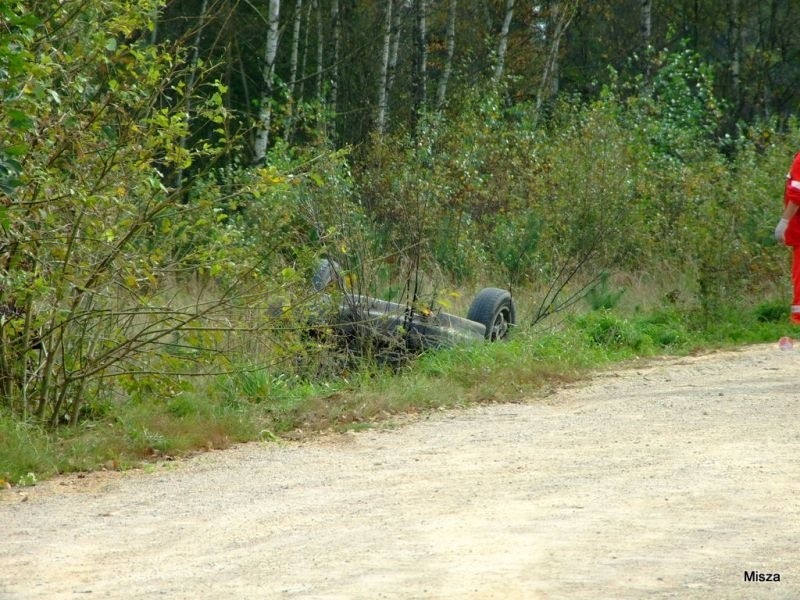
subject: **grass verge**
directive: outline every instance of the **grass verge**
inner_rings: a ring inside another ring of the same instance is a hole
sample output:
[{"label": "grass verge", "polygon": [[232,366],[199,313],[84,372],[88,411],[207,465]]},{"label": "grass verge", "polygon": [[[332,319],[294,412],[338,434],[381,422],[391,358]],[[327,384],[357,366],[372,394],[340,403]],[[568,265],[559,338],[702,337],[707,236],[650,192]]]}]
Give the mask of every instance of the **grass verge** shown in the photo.
[{"label": "grass verge", "polygon": [[706,318],[670,310],[624,316],[611,310],[597,310],[569,319],[556,330],[548,332],[518,330],[508,343],[471,345],[427,353],[399,372],[368,367],[349,378],[319,383],[295,380],[257,370],[205,379],[179,386],[179,391],[160,394],[158,390],[125,401],[94,406],[95,412],[78,426],[51,432],[0,413],[0,486],[26,486],[59,473],[100,469],[126,469],[157,459],[169,458],[246,441],[290,438],[330,429],[364,428],[398,414],[490,402],[517,401],[581,378],[595,370],[639,358],[671,354],[685,354],[736,345],[773,341],[790,333],[782,303],[765,303],[752,309]]}]

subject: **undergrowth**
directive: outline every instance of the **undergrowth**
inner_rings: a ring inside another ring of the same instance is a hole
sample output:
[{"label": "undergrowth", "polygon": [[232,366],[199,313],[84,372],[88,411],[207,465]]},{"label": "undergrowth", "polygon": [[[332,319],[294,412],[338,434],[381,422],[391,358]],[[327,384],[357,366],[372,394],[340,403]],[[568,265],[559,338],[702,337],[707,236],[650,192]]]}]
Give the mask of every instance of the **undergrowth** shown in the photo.
[{"label": "undergrowth", "polygon": [[220,448],[246,441],[294,438],[326,430],[358,429],[389,422],[394,415],[482,403],[522,401],[582,378],[595,370],[658,355],[683,355],[734,345],[774,341],[788,332],[783,303],[766,302],[753,308],[708,316],[671,309],[629,314],[603,308],[566,319],[561,325],[548,331],[518,328],[509,342],[463,346],[427,353],[398,370],[374,366],[319,384],[256,370],[197,380],[165,400],[156,391],[133,402],[107,403],[98,414],[75,427],[50,430],[17,420],[0,412],[0,485],[26,486],[58,473],[104,469],[125,469],[198,451]]}]

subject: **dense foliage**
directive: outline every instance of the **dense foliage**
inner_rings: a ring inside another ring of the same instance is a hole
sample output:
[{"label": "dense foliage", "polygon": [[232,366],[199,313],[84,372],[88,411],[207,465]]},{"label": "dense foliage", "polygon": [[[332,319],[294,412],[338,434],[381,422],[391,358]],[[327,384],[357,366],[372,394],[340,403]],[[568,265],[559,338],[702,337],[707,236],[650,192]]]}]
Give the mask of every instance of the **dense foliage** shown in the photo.
[{"label": "dense foliage", "polygon": [[231,2],[220,0],[171,0],[159,14],[156,40],[184,40],[185,45],[196,45],[205,76],[221,79],[229,91],[225,98],[227,109],[256,117],[265,86],[273,109],[272,135],[298,142],[317,138],[322,130],[339,145],[363,143],[377,128],[381,98],[385,98],[386,130],[395,131],[412,128],[423,113],[444,109],[449,116],[456,113],[459,98],[476,85],[500,81],[506,86],[503,102],[533,102],[546,108],[560,93],[594,100],[617,74],[646,81],[660,69],[663,57],[685,50],[700,57],[715,74],[712,93],[724,102],[725,110],[717,124],[732,135],[739,123],[774,117],[785,118],[795,113],[800,99],[797,81],[800,74],[800,40],[795,33],[796,9],[789,0],[746,2],[739,0],[676,0],[669,3],[637,0],[545,0],[534,2],[499,0],[383,0],[360,2],[353,0],[282,0],[276,4],[279,37],[269,83],[264,80],[264,62],[272,2]]},{"label": "dense foliage", "polygon": [[[673,32],[667,25],[679,17],[665,11],[638,60],[629,59],[631,38],[616,38],[617,26],[630,25],[611,3],[549,2],[509,20],[509,29],[500,34],[501,3],[463,3],[451,14],[420,1],[394,6],[400,29],[378,37],[387,14],[374,4],[342,3],[337,19],[323,18],[326,1],[290,4],[281,17],[254,4],[108,1],[100,3],[14,0],[0,9],[0,408],[16,416],[54,426],[102,416],[115,405],[153,395],[180,398],[190,376],[268,371],[305,381],[348,373],[354,366],[326,335],[307,336],[303,330],[314,297],[308,281],[316,259],[327,255],[345,268],[349,284],[374,294],[449,308],[477,284],[509,287],[519,293],[521,326],[528,327],[577,304],[588,292],[614,281],[644,281],[654,301],[705,318],[762,297],[783,284],[783,255],[769,238],[779,208],[782,178],[800,132],[792,116],[791,73],[762,72],[746,60],[769,50],[790,57],[798,42],[783,35],[781,3],[740,8],[733,18],[743,44],[739,82],[734,97],[699,16]],[[390,122],[386,129],[375,129],[373,84],[381,68],[372,58],[398,42],[396,70],[384,72]],[[258,44],[270,18],[297,25],[294,45],[279,44],[274,64],[265,69]],[[441,104],[429,89],[444,73],[446,14],[457,17],[452,80]],[[270,140],[265,156],[254,156],[252,140],[260,134]],[[772,34],[756,31],[766,10],[776,26]],[[553,88],[556,56],[562,78]],[[616,305],[613,293],[597,304]],[[655,52],[659,40],[674,47]]]}]

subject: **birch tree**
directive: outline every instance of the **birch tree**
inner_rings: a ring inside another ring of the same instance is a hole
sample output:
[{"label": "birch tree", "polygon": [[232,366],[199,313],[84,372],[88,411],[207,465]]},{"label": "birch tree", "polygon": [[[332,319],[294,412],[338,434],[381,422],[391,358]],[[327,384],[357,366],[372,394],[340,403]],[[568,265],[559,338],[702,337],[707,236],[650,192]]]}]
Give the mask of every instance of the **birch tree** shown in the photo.
[{"label": "birch tree", "polygon": [[260,98],[258,121],[259,127],[256,134],[254,149],[254,159],[256,163],[262,163],[265,159],[268,145],[272,113],[272,94],[274,86],[275,60],[277,55],[279,22],[280,0],[269,0],[268,25],[265,52],[262,68],[262,92]]},{"label": "birch tree", "polygon": [[384,22],[384,32],[379,79],[377,107],[378,112],[376,120],[376,127],[379,134],[383,134],[385,129],[385,122],[387,110],[388,88],[387,90],[389,64],[392,35],[392,28],[393,18],[392,14],[393,4],[393,0],[387,0]]},{"label": "birch tree", "polygon": [[392,31],[392,40],[388,68],[387,89],[389,93],[393,88],[398,60],[399,44],[401,36],[402,20],[403,15],[409,7],[408,0],[400,0],[400,4],[394,12]]},{"label": "birch tree", "polygon": [[640,32],[642,44],[644,51],[642,56],[643,62],[643,72],[645,84],[648,87],[651,79],[651,69],[650,50],[652,46],[652,0],[640,0],[641,4],[640,23]]},{"label": "birch tree", "polygon": [[493,80],[495,84],[499,82],[503,73],[508,43],[508,36],[514,8],[515,0],[506,0],[505,14],[498,42],[497,59],[494,71]]},{"label": "birch tree", "polygon": [[296,0],[292,31],[288,93],[288,114],[287,116],[284,137],[287,141],[291,138],[293,132],[298,96],[296,95],[298,76],[298,70],[303,4],[303,0]]},{"label": "birch tree", "polygon": [[413,81],[412,86],[413,90],[414,106],[413,116],[416,121],[425,106],[427,98],[427,0],[416,0],[415,29],[415,43]]},{"label": "birch tree", "polygon": [[652,29],[652,0],[640,0],[641,5],[640,28],[641,36],[643,45],[646,49],[651,45]]},{"label": "birch tree", "polygon": [[302,16],[303,0],[296,0],[293,24],[291,53],[290,60],[289,95],[290,99],[294,99],[297,81],[299,53],[301,25],[302,23]]},{"label": "birch tree", "polygon": [[579,0],[564,0],[551,3],[551,8],[548,29],[550,33],[546,41],[550,44],[536,100],[536,106],[538,110],[545,101],[558,93],[559,85],[559,58],[561,41],[577,11]]},{"label": "birch tree", "polygon": [[455,29],[457,6],[457,0],[450,0],[449,6],[446,35],[446,55],[442,74],[437,87],[436,104],[436,109],[441,111],[445,102],[447,87],[452,68],[452,64],[455,47]]}]

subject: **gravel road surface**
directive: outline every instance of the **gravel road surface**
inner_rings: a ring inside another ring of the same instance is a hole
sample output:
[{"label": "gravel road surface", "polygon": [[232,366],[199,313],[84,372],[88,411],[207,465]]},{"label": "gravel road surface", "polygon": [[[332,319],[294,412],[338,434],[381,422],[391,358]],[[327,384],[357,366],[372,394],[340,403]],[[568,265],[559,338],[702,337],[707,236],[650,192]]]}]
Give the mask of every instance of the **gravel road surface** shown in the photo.
[{"label": "gravel road surface", "polygon": [[[800,425],[798,421],[800,351],[780,351],[772,344],[706,356],[669,359],[598,375],[590,380],[520,404],[495,405],[422,416],[397,427],[323,436],[305,442],[250,444],[136,471],[63,477],[31,487],[0,492],[0,599],[151,598],[484,599],[800,598]],[[745,581],[750,572],[779,575],[780,581]]]}]

